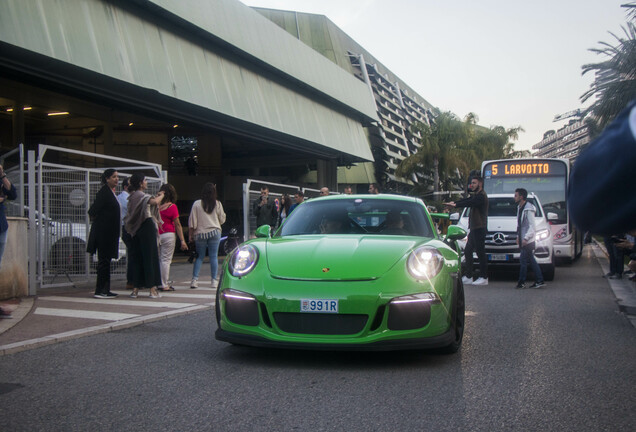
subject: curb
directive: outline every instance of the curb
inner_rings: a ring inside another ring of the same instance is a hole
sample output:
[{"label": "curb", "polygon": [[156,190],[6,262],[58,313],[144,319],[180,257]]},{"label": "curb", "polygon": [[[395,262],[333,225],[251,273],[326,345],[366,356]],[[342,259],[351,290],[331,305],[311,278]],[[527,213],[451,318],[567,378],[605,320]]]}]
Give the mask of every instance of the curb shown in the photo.
[{"label": "curb", "polygon": [[[214,303],[204,305],[199,305],[148,315],[86,328],[33,339],[0,346],[0,356],[16,353],[60,342],[79,338],[92,335],[131,328],[139,325],[173,317],[195,313],[205,310],[209,310],[214,307]],[[33,304],[32,298],[29,311]],[[16,319],[16,323],[20,321]]]},{"label": "curb", "polygon": [[[636,328],[636,294],[623,279],[617,280],[606,279],[616,299],[619,312],[623,313],[631,324]],[[595,239],[593,239],[593,243],[597,246],[594,250],[594,253],[603,272],[605,273],[610,269],[598,258],[603,258],[607,259],[609,256],[604,246]]]}]

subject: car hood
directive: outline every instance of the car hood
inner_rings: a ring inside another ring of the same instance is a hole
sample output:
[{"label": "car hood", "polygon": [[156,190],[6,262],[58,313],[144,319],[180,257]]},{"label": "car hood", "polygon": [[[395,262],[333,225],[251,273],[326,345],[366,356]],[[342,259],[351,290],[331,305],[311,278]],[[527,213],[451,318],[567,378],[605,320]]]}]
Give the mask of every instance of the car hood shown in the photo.
[{"label": "car hood", "polygon": [[287,279],[322,280],[366,280],[378,278],[388,271],[392,267],[406,254],[422,241],[422,238],[409,237],[363,236],[312,235],[269,239],[267,243],[267,263],[272,276]]},{"label": "car hood", "polygon": [[488,217],[488,232],[497,232],[499,231],[504,232],[516,232],[517,228],[517,217]]}]

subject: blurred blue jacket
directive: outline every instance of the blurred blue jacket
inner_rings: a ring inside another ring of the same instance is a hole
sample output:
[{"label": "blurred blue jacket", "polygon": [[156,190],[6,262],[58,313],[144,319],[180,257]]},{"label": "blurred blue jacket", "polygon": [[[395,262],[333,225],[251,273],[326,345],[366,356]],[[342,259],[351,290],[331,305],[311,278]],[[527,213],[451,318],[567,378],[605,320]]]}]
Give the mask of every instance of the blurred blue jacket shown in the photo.
[{"label": "blurred blue jacket", "polygon": [[571,174],[568,195],[568,205],[572,220],[581,230],[604,235],[621,234],[636,228],[636,101],[632,101],[617,117],[579,156],[576,160]]}]

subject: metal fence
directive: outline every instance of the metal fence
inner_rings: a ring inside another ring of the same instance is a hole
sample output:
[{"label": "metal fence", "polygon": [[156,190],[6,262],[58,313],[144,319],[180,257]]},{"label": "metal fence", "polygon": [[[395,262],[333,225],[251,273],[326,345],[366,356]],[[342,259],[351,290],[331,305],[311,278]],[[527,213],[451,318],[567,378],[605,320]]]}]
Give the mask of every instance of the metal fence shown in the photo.
[{"label": "metal fence", "polygon": [[[260,198],[260,191],[262,187],[268,187],[270,196],[279,199],[286,192],[293,201],[294,194],[299,190],[303,192],[305,200],[318,197],[320,193],[319,189],[303,187],[297,185],[281,184],[259,180],[249,179],[243,185],[243,230],[244,236],[243,241],[252,238],[257,227],[256,218],[252,210],[255,201]],[[336,191],[329,194],[338,194]]]},{"label": "metal fence", "polygon": [[[32,151],[28,156],[32,163],[25,162],[22,147],[14,154],[3,154],[4,161],[19,154],[19,160],[9,168],[7,174],[18,190],[19,199],[7,204],[8,215],[29,217],[29,259],[30,283],[29,294],[36,294],[31,286],[34,280],[40,288],[70,285],[94,278],[96,271],[96,258],[86,253],[86,246],[91,223],[88,216],[88,210],[101,186],[101,175],[106,168],[115,168],[119,173],[120,181],[136,172],[143,172],[148,182],[147,193],[155,194],[167,179],[167,174],[160,169],[162,165],[43,145],[39,145],[36,161]],[[126,248],[120,239],[119,257],[111,262],[111,275],[124,275],[126,270]],[[60,160],[88,163],[98,166],[93,168],[60,163]],[[121,181],[116,192],[121,193]]]}]

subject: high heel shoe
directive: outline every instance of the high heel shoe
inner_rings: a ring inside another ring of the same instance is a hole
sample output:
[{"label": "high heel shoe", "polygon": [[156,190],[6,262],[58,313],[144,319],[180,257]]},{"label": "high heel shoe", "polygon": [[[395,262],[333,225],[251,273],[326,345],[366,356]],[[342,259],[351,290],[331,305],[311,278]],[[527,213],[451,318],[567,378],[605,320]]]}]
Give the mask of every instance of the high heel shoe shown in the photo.
[{"label": "high heel shoe", "polygon": [[132,293],[128,296],[132,298],[137,298],[138,296],[138,288],[133,288],[132,291]]},{"label": "high heel shoe", "polygon": [[156,288],[157,287],[154,287],[150,289],[150,292],[149,297],[154,299],[159,298],[161,298],[161,296],[158,292]]}]

